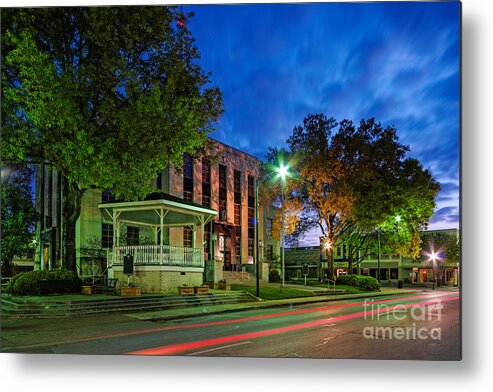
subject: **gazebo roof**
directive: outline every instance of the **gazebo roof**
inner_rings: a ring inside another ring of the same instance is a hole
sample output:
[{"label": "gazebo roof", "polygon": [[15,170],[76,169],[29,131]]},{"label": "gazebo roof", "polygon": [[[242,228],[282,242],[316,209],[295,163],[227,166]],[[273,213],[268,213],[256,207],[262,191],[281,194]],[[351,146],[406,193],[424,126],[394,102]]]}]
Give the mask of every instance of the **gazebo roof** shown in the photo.
[{"label": "gazebo roof", "polygon": [[105,217],[109,220],[115,219],[120,222],[143,226],[151,226],[155,227],[161,225],[161,216],[163,226],[184,226],[202,224],[208,223],[218,215],[218,211],[191,202],[187,202],[173,196],[162,194],[157,194],[160,198],[153,200],[149,200],[130,202],[123,202],[102,203],[97,206],[107,213]]}]

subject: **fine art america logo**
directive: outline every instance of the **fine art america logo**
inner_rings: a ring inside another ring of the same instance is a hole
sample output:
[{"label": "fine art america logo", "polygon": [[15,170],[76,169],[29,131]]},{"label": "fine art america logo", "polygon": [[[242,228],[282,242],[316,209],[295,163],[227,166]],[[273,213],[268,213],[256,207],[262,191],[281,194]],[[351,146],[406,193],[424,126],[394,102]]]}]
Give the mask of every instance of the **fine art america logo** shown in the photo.
[{"label": "fine art america logo", "polygon": [[408,306],[400,304],[389,306],[385,304],[376,304],[373,299],[364,301],[364,319],[378,323],[378,322],[395,321],[402,325],[394,326],[390,326],[376,325],[366,326],[363,330],[363,337],[374,340],[379,339],[414,340],[441,340],[441,328],[435,327],[419,326],[425,322],[439,322],[442,316],[441,312],[443,308],[440,300],[430,304]]}]

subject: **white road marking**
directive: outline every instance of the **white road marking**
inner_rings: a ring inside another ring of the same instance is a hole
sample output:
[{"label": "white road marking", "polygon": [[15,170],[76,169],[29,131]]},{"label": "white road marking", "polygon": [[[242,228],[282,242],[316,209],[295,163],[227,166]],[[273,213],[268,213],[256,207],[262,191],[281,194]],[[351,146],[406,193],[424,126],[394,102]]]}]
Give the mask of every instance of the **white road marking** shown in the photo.
[{"label": "white road marking", "polygon": [[237,346],[243,345],[251,343],[251,341],[246,341],[248,342],[242,342],[214,348],[197,352],[186,354],[186,355],[190,356],[202,354],[214,351]]}]

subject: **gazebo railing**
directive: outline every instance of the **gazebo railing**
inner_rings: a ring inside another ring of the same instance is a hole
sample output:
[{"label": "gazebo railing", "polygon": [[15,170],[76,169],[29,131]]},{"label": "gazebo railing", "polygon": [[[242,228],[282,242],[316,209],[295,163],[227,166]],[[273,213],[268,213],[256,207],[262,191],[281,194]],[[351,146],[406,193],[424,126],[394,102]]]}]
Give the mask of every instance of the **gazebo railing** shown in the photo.
[{"label": "gazebo railing", "polygon": [[134,259],[134,265],[140,266],[151,265],[176,266],[187,267],[197,267],[204,268],[203,251],[201,248],[196,248],[167,245],[138,245],[136,246],[117,246],[113,248],[114,254],[109,256],[109,260],[113,262],[113,265],[123,265],[124,255],[131,254]]}]

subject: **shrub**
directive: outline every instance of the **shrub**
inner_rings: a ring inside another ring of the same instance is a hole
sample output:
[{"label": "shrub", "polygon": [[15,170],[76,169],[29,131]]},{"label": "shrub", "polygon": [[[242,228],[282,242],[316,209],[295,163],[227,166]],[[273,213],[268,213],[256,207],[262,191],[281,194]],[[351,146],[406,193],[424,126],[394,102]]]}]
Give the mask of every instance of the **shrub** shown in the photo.
[{"label": "shrub", "polygon": [[365,290],[370,291],[375,291],[380,289],[380,285],[378,281],[374,278],[369,276],[365,276],[352,274],[353,275],[342,275],[337,278],[336,283],[339,284],[352,286],[359,287]]},{"label": "shrub", "polygon": [[[76,291],[80,286],[80,280],[74,272],[64,269],[56,269],[58,270],[46,271],[33,271],[21,273],[13,277],[6,291],[13,295],[42,295],[42,287],[46,289],[48,287],[49,293],[68,293]],[[42,282],[46,281],[50,281],[55,283],[51,288]]]},{"label": "shrub", "polygon": [[280,281],[280,276],[279,271],[278,271],[274,269],[269,272],[269,282],[274,283],[276,283]]}]

